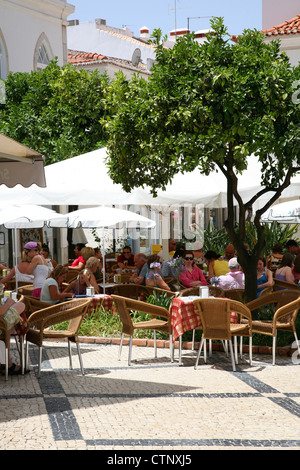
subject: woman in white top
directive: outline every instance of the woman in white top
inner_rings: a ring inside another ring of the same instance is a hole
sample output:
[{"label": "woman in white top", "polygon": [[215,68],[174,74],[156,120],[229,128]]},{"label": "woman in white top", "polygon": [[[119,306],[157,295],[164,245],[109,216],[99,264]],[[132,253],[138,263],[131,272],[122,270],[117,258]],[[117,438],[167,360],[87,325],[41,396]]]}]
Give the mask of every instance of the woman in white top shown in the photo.
[{"label": "woman in white top", "polygon": [[72,297],[76,294],[69,292],[62,292],[63,287],[62,285],[66,280],[68,268],[63,266],[59,264],[54,269],[44,283],[41,291],[40,300],[44,302],[48,302],[50,304],[55,304],[63,300],[63,299]]},{"label": "woman in white top", "polygon": [[28,273],[28,269],[30,265],[30,261],[27,257],[23,251],[22,253],[22,262],[17,265],[10,270],[9,274],[1,279],[1,283],[5,284],[10,280],[14,278],[17,282],[21,281],[24,282],[33,283],[33,275],[29,274]]},{"label": "woman in white top", "polygon": [[45,281],[49,277],[50,272],[47,261],[45,259],[40,253],[40,245],[36,242],[27,242],[24,247],[24,251],[31,261],[28,270],[28,274],[32,274],[34,276],[33,280],[34,288],[32,295],[33,297],[40,298],[40,293]]}]

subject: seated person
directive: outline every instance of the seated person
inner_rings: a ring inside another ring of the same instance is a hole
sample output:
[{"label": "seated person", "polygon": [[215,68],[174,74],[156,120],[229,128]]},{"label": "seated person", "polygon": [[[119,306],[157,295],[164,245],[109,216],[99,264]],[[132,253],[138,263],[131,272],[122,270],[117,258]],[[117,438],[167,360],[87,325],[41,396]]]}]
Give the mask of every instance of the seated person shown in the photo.
[{"label": "seated person", "polygon": [[118,256],[117,261],[118,268],[127,269],[135,269],[134,261],[134,257],[131,251],[131,250],[130,246],[125,246],[121,255]]},{"label": "seated person", "polygon": [[146,286],[155,287],[170,291],[170,288],[165,282],[159,273],[159,271],[161,268],[161,258],[156,254],[149,256],[147,263],[148,269],[147,275],[146,278],[146,283],[145,281]]},{"label": "seated person", "polygon": [[[0,316],[7,314],[10,312],[15,316],[17,314],[21,315],[25,309],[25,304],[19,301],[15,302],[12,298],[8,297],[5,303],[0,305]],[[10,351],[10,340],[8,343],[8,375],[20,375],[22,372],[22,367],[13,363],[11,358]],[[5,376],[5,364],[0,364],[0,374]],[[8,332],[9,338],[13,334],[15,334],[15,329],[13,326]],[[20,316],[20,324],[23,320]],[[29,370],[25,370],[25,374],[29,372]]]},{"label": "seated person", "polygon": [[283,256],[283,248],[281,244],[279,242],[272,247],[272,254],[267,257],[267,259],[266,264],[268,268],[276,268],[278,267]]},{"label": "seated person", "polygon": [[278,268],[276,269],[274,277],[276,279],[281,280],[292,283],[294,282],[294,278],[292,270],[293,267],[294,257],[291,253],[285,253],[282,259]]},{"label": "seated person", "polygon": [[294,281],[297,285],[300,280],[300,255],[297,255],[294,260],[294,267],[292,269],[292,273],[294,277]]},{"label": "seated person", "polygon": [[297,242],[296,241],[291,239],[286,242],[285,247],[287,248],[288,252],[295,256],[299,254],[300,254],[300,247],[299,247]]},{"label": "seated person", "polygon": [[62,292],[63,288],[62,285],[66,280],[67,273],[69,268],[63,266],[59,264],[54,269],[44,283],[41,292],[40,300],[43,302],[46,302],[50,304],[55,304],[65,299],[73,296],[73,294],[71,293]]},{"label": "seated person", "polygon": [[73,262],[69,267],[70,268],[68,269],[81,271],[84,267],[85,263],[85,261],[83,258],[81,251],[85,246],[85,244],[81,243],[77,243],[74,248],[74,251],[76,259]]},{"label": "seated person", "polygon": [[134,263],[136,268],[136,272],[132,274],[131,279],[130,277],[130,282],[134,282],[136,284],[141,285],[145,285],[145,280],[147,273],[147,259],[146,255],[142,253],[139,253],[134,256]]},{"label": "seated person", "polygon": [[95,294],[99,294],[100,290],[96,280],[95,274],[97,270],[99,262],[97,258],[93,256],[88,259],[83,273],[87,287],[94,287],[94,290]]},{"label": "seated person", "polygon": [[237,258],[233,257],[228,262],[229,272],[226,274],[218,277],[219,282],[218,287],[219,287],[225,290],[228,289],[245,289],[245,279],[244,274],[240,268]]},{"label": "seated person", "polygon": [[221,258],[221,255],[212,250],[208,250],[205,254],[204,256],[206,263],[208,267],[208,277],[210,278],[215,276],[219,276],[227,274],[229,272],[228,261],[224,259]]},{"label": "seated person", "polygon": [[22,260],[19,264],[14,267],[10,271],[6,276],[1,279],[1,283],[4,284],[13,279],[14,279],[18,282],[24,282],[33,283],[34,276],[32,274],[28,274],[27,272],[30,264],[30,260],[27,256],[23,250],[22,255]]},{"label": "seated person", "polygon": [[81,271],[78,275],[76,279],[71,282],[70,283],[64,290],[63,292],[68,293],[72,293],[75,295],[85,295],[86,293],[86,287],[88,287],[86,281],[84,274],[84,271]]},{"label": "seated person", "polygon": [[179,274],[184,264],[184,257],[185,249],[182,247],[178,247],[175,252],[173,256],[169,259],[163,262],[162,268],[161,272],[163,277],[171,277],[177,279],[178,279]]},{"label": "seated person", "polygon": [[50,270],[51,271],[57,266],[57,262],[54,260],[50,258],[50,254],[48,245],[46,244],[42,244],[41,254],[43,255],[47,262]]},{"label": "seated person", "polygon": [[260,257],[258,260],[257,269],[257,286],[258,284],[257,293],[257,297],[259,296],[262,290],[273,285],[273,273],[266,266],[266,261],[264,257]]},{"label": "seated person", "polygon": [[183,286],[187,288],[201,286],[206,286],[207,282],[202,271],[194,262],[194,256],[193,251],[186,251],[184,258],[184,266],[182,270],[179,275],[180,282]]}]

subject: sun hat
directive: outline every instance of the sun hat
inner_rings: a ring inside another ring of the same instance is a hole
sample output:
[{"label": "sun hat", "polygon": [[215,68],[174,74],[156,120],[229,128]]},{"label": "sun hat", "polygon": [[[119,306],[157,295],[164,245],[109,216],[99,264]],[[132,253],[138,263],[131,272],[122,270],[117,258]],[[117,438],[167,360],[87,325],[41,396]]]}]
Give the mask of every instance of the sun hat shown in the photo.
[{"label": "sun hat", "polygon": [[24,245],[24,249],[33,250],[31,249],[36,250],[37,248],[37,242],[36,242],[30,241],[32,242],[28,242]]}]

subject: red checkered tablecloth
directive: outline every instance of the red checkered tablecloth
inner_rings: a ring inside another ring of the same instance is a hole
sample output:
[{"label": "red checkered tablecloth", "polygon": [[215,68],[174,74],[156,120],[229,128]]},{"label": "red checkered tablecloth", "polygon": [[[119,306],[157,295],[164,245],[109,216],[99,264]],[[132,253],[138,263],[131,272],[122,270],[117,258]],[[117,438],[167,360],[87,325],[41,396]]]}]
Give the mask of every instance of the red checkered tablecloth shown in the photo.
[{"label": "red checkered tablecloth", "polygon": [[106,294],[99,294],[92,298],[88,308],[88,312],[89,314],[93,312],[98,308],[102,305],[106,311],[113,313],[115,313],[115,308],[114,303],[112,297]]},{"label": "red checkered tablecloth", "polygon": [[[187,299],[183,297],[173,298],[170,308],[171,318],[171,325],[173,330],[172,339],[173,343],[180,336],[182,336],[184,332],[192,330],[201,327],[201,320],[199,316],[195,313],[193,301]],[[234,323],[238,322],[237,314],[233,312],[231,314],[231,322]]]},{"label": "red checkered tablecloth", "polygon": [[170,309],[171,315],[171,325],[173,330],[172,341],[174,342],[178,337],[183,335],[184,332],[195,329],[201,325],[201,321],[199,316],[195,313],[194,306],[192,301],[188,301],[183,298],[173,298]]}]

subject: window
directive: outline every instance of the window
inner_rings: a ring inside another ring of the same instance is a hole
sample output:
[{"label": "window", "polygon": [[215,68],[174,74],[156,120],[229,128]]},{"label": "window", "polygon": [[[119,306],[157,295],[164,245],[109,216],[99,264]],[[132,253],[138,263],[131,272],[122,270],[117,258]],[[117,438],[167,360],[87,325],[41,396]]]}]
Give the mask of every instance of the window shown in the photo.
[{"label": "window", "polygon": [[37,60],[37,70],[40,70],[44,68],[49,64],[51,60],[49,56],[49,54],[44,43],[43,42],[39,48]]},{"label": "window", "polygon": [[41,70],[48,66],[53,58],[54,57],[51,48],[50,44],[45,34],[43,33],[42,33],[37,42],[35,50],[34,65],[34,69],[39,70]]}]

